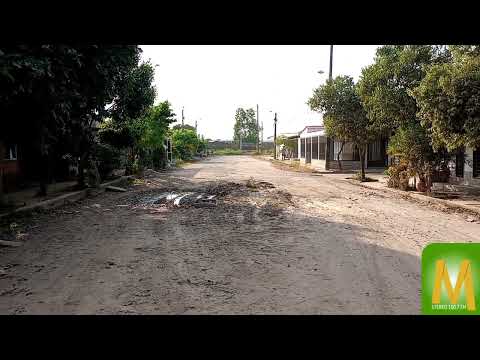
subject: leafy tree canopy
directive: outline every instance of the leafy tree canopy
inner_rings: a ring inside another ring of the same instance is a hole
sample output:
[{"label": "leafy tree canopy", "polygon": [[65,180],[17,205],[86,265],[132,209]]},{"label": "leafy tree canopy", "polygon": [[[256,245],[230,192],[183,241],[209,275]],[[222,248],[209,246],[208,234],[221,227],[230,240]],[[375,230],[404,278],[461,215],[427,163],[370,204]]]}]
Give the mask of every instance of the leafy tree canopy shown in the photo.
[{"label": "leafy tree canopy", "polygon": [[378,48],[374,64],[363,69],[359,83],[359,93],[369,117],[377,128],[386,134],[405,123],[417,121],[417,114],[418,108],[416,102],[411,93],[419,84],[425,75],[427,65],[445,62],[449,58],[449,54],[444,47],[438,46],[410,45],[389,45]]},{"label": "leafy tree canopy", "polygon": [[335,138],[343,142],[351,142],[356,145],[360,152],[361,170],[361,178],[365,180],[364,161],[364,156],[368,143],[374,139],[377,135],[376,127],[372,127],[357,92],[357,87],[351,77],[347,76],[339,76],[334,79],[329,81],[315,90],[313,95],[308,102],[312,110],[322,112],[324,125],[328,136]]},{"label": "leafy tree canopy", "polygon": [[363,108],[360,98],[357,93],[353,78],[346,76],[339,76],[314,90],[313,96],[309,99],[308,103],[311,109],[323,113],[324,125],[328,136],[337,138],[342,141],[349,141],[362,146],[370,141],[376,134],[370,127],[369,121]]},{"label": "leafy tree canopy", "polygon": [[183,124],[178,124],[173,126],[173,129],[186,129],[195,131],[196,130],[195,127],[187,124],[181,125]]},{"label": "leafy tree canopy", "polygon": [[480,147],[480,46],[455,46],[451,48],[453,60],[447,63],[434,65],[429,68],[425,77],[413,92],[415,98],[419,106],[419,116],[422,120],[422,124],[430,131],[435,148],[446,147],[451,151],[465,146]]},{"label": "leafy tree canopy", "polygon": [[197,152],[201,141],[200,140],[194,130],[186,129],[174,129],[172,133],[173,151],[175,156],[180,158],[183,160],[188,160],[193,158]]}]

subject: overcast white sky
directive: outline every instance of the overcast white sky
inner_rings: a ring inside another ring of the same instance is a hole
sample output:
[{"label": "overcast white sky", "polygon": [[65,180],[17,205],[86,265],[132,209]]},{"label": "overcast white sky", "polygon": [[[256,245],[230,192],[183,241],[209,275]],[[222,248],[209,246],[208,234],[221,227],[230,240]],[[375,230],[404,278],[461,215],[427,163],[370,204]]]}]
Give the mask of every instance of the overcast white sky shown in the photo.
[{"label": "overcast white sky", "polygon": [[[273,134],[273,111],[278,113],[277,133],[301,131],[305,125],[317,125],[321,123],[321,115],[310,111],[306,103],[313,90],[328,77],[329,57],[329,45],[311,46],[284,46],[258,45],[250,46],[228,45],[207,46],[161,45],[142,45],[144,60],[151,59],[153,64],[157,64],[155,78],[158,93],[157,102],[169,100],[180,122],[182,105],[185,110],[185,123],[193,125],[197,119],[199,133],[210,139],[231,139],[233,135],[234,116],[237,107],[254,108],[259,105],[259,119],[264,125],[264,139]],[[357,81],[363,67],[372,63],[377,45],[357,45],[353,46],[339,45],[334,47],[333,64],[333,76],[342,75],[350,75]],[[324,70],[324,75],[317,74],[318,70]]]}]

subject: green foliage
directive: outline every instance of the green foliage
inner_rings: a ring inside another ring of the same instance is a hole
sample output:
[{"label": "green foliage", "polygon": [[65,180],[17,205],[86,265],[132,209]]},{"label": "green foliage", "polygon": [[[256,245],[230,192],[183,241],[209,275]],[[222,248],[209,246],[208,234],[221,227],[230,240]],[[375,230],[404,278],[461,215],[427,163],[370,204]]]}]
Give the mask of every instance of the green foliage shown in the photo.
[{"label": "green foliage", "polygon": [[324,125],[328,136],[336,138],[343,141],[348,141],[352,142],[360,147],[365,145],[375,137],[376,133],[370,130],[370,124],[358,95],[352,78],[348,76],[339,76],[334,79],[321,86],[314,91],[314,95],[309,100],[310,108],[315,111],[321,111],[324,115]]},{"label": "green foliage", "polygon": [[430,66],[425,77],[413,92],[414,96],[418,103],[420,109],[418,114],[422,120],[422,123],[430,132],[435,149],[446,147],[450,150],[455,150],[467,146],[475,147],[480,145],[480,46],[456,46],[452,49],[453,61],[448,63]]},{"label": "green foliage", "polygon": [[429,134],[421,125],[421,120],[418,115],[419,108],[413,92],[423,80],[429,67],[448,62],[451,58],[451,54],[444,46],[408,45],[389,45],[378,48],[374,64],[363,69],[359,84],[358,91],[373,127],[379,132],[388,135],[394,134],[390,140],[389,152],[401,158],[408,167],[408,171],[419,176],[422,181],[430,177],[438,157],[434,152]]},{"label": "green foliage", "polygon": [[[45,45],[6,45],[1,47],[0,68],[0,85],[3,90],[0,94],[0,117],[12,120],[3,124],[1,136],[10,137],[21,136],[22,140],[36,148],[39,158],[40,170],[48,166],[47,157],[55,151],[67,152],[86,159],[94,143],[95,123],[107,115],[106,105],[112,103],[120,94],[128,74],[138,63],[141,49],[135,45],[83,45],[47,44]],[[46,193],[46,178],[42,176],[42,194]]]},{"label": "green foliage", "polygon": [[352,142],[360,150],[360,160],[362,164],[362,178],[365,179],[364,168],[364,156],[368,143],[374,139],[378,134],[377,129],[371,125],[357,92],[357,87],[351,77],[347,76],[339,76],[334,79],[329,81],[315,90],[313,96],[309,99],[308,104],[312,110],[323,112],[324,125],[328,136],[332,137],[344,142]]},{"label": "green foliage", "polygon": [[411,93],[419,84],[426,72],[425,67],[430,64],[446,62],[448,55],[443,47],[416,45],[388,45],[378,48],[374,64],[363,69],[358,88],[361,99],[369,117],[376,128],[387,135],[393,130],[407,123],[418,121],[416,114],[418,110],[416,102]]},{"label": "green foliage", "polygon": [[390,139],[387,151],[390,155],[398,157],[406,163],[412,171],[412,176],[418,174],[423,180],[431,169],[434,160],[434,155],[429,144],[429,138],[424,128],[418,123],[411,123],[398,128],[395,133]]},{"label": "green foliage", "polygon": [[152,149],[163,149],[164,140],[168,132],[169,125],[175,122],[175,115],[172,110],[171,105],[167,100],[149,109],[146,115],[141,121],[144,126],[142,128],[143,132],[140,138],[140,145],[145,148]]},{"label": "green foliage", "polygon": [[195,127],[187,124],[181,125],[183,124],[178,124],[172,127],[174,128],[171,128],[175,130],[178,129],[186,129],[196,131]]},{"label": "green foliage", "polygon": [[241,140],[243,141],[241,142],[256,143],[257,139],[257,127],[255,111],[252,108],[248,109],[238,108],[235,115],[234,134],[233,140],[238,142]]},{"label": "green foliage", "polygon": [[174,156],[183,160],[191,160],[196,154],[198,149],[201,142],[194,130],[184,129],[176,129],[172,131],[172,136],[173,148]]},{"label": "green foliage", "polygon": [[388,183],[387,181],[387,186],[393,188],[397,188],[406,191],[409,187],[409,180],[412,175],[411,171],[408,164],[404,161],[399,162],[401,163],[390,166],[388,170],[389,176]]},{"label": "green foliage", "polygon": [[156,91],[153,84],[154,80],[154,66],[149,62],[145,62],[134,68],[131,72],[130,72],[125,80],[123,85],[120,89],[119,95],[115,100],[110,110],[110,115],[115,121],[120,123],[129,121],[143,117],[155,101]]},{"label": "green foliage", "polygon": [[100,176],[103,180],[109,178],[114,170],[123,167],[123,152],[110,145],[101,143],[96,143],[93,150],[98,165],[98,169]]}]

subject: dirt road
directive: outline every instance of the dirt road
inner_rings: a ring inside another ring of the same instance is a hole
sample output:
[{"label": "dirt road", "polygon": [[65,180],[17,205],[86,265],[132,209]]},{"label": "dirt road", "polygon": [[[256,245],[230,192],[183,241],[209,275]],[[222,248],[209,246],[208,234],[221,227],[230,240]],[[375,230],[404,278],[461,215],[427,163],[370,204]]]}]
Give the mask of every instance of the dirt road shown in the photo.
[{"label": "dirt road", "polygon": [[[33,314],[414,314],[420,312],[420,255],[423,247],[430,242],[480,242],[480,224],[467,222],[462,214],[449,214],[393,196],[355,186],[334,177],[284,171],[273,167],[269,162],[245,156],[214,157],[168,173],[150,174],[143,184],[134,185],[125,193],[107,193],[55,211],[18,221],[15,231],[24,233],[22,248],[0,248],[0,314]],[[160,194],[189,194],[177,205]],[[247,182],[252,176],[257,182]]]}]

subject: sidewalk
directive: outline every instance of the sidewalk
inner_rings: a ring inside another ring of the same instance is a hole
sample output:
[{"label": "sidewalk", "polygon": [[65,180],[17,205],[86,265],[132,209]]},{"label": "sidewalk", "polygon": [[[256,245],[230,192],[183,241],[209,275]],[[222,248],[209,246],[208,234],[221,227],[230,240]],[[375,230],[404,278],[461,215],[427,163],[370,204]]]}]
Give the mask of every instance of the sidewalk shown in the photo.
[{"label": "sidewalk", "polygon": [[134,176],[122,176],[118,178],[101,184],[98,189],[90,188],[74,191],[72,188],[77,182],[65,182],[49,185],[49,192],[47,196],[43,197],[35,197],[36,192],[39,191],[37,187],[27,189],[17,192],[6,194],[11,201],[14,201],[16,207],[12,209],[0,209],[0,218],[14,214],[37,209],[49,209],[58,207],[68,203],[71,203],[92,195],[96,195],[104,191],[107,186],[114,186],[123,184],[128,182]]},{"label": "sidewalk", "polygon": [[387,185],[387,181],[388,177],[382,174],[367,173],[367,176],[378,181],[372,182],[361,182],[351,179],[345,179],[349,177],[344,174],[326,175],[329,176],[333,176],[337,177],[341,176],[341,179],[355,185],[370,189],[396,194],[402,196],[406,196],[416,200],[432,204],[437,204],[445,206],[449,208],[464,210],[476,215],[480,215],[480,197],[471,195],[460,195],[459,198],[453,199],[443,199],[431,196],[427,194],[416,191],[406,191],[390,188]]},{"label": "sidewalk", "polygon": [[[39,190],[39,186],[33,186],[22,190],[4,194],[5,199],[7,203],[11,203],[14,208],[25,206],[30,206],[36,203],[51,199],[58,196],[66,193],[71,192],[77,181],[67,181],[48,185],[48,192],[47,196],[35,196]],[[7,211],[2,209],[0,213]]]}]

